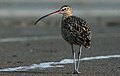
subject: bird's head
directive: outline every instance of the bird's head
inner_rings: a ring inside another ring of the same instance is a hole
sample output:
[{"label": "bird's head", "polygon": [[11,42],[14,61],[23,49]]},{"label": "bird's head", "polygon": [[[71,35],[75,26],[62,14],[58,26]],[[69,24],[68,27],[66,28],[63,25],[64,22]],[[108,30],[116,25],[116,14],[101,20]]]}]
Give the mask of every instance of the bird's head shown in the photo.
[{"label": "bird's head", "polygon": [[62,14],[67,16],[71,16],[73,13],[73,12],[72,8],[68,5],[66,5],[62,6],[59,10],[61,15]]},{"label": "bird's head", "polygon": [[36,25],[38,21],[39,21],[44,18],[50,16],[54,14],[63,14],[64,17],[68,17],[73,15],[73,13],[72,8],[68,5],[63,5],[60,9],[56,11],[46,15],[40,18],[36,21],[34,25]]}]

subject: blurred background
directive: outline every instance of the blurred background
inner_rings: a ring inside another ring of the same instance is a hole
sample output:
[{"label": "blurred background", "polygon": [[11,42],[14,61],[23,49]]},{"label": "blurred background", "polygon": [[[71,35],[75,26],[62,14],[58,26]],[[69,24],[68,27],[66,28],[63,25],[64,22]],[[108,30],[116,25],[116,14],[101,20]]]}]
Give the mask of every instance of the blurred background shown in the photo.
[{"label": "blurred background", "polygon": [[[73,8],[74,14],[74,15],[79,17],[87,21],[91,28],[92,32],[92,44],[90,49],[86,51],[86,49],[83,49],[83,57],[90,56],[110,55],[113,54],[120,54],[120,0],[0,0],[0,68],[4,68],[20,66],[29,65],[36,63],[44,62],[49,61],[55,61],[60,60],[66,58],[71,58],[71,50],[68,44],[62,39],[60,31],[60,26],[62,15],[54,15],[46,18],[40,21],[37,25],[38,26],[33,26],[34,22],[39,18],[47,14],[57,10],[63,5],[67,4],[71,6]],[[119,64],[119,60],[115,59],[111,60],[107,62],[103,61],[92,63],[88,61],[88,62],[83,64],[87,65],[82,67],[86,69],[90,72],[94,74],[98,74],[97,70],[99,69],[99,74],[105,74],[105,76],[116,76],[120,73]],[[51,69],[52,72],[56,71],[55,69]],[[64,69],[58,69],[59,72]],[[105,69],[109,67],[109,70]],[[49,72],[48,68],[46,72]],[[88,67],[90,66],[95,66],[93,67]],[[69,69],[71,70],[70,66]],[[90,70],[93,69],[92,71]]]},{"label": "blurred background", "polygon": [[[77,16],[86,18],[87,17],[92,18],[97,18],[93,21],[95,22],[99,22],[100,23],[96,25],[100,25],[109,24],[111,25],[115,23],[115,24],[120,22],[119,21],[118,19],[120,15],[120,1],[118,0],[113,0],[115,1],[111,0],[73,0],[75,1],[71,0],[33,0],[35,1],[31,0],[0,0],[0,18],[4,18],[2,19],[9,18],[29,18],[30,20],[30,17],[34,18],[38,18],[53,11],[58,10],[61,6],[66,4],[71,5],[74,10],[74,14]],[[56,26],[55,23],[57,21],[53,21],[53,20],[57,20],[56,19],[52,19],[52,21],[49,22],[53,23],[48,25],[51,26]],[[53,17],[57,17],[57,19],[60,23],[60,17],[61,19],[60,15],[56,15],[49,18],[49,19]],[[86,19],[90,20],[92,19],[88,19],[88,18]],[[31,20],[30,22],[32,22]]]}]

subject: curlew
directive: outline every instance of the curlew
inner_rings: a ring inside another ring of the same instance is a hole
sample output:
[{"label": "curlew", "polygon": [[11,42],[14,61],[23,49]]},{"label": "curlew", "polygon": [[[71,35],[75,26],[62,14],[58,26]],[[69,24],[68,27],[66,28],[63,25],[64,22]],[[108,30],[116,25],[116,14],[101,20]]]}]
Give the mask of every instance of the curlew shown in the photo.
[{"label": "curlew", "polygon": [[[56,11],[46,15],[40,18],[36,21],[34,25],[36,25],[38,21],[39,21],[44,18],[53,14],[62,14],[63,16],[62,15],[61,28],[61,32],[62,36],[66,42],[67,41],[71,46],[72,52],[74,63],[74,74],[76,74],[80,73],[79,71],[79,67],[81,55],[81,51],[83,46],[86,48],[90,48],[91,40],[91,32],[88,24],[82,19],[73,15],[73,11],[71,7],[72,6],[67,5],[63,5],[60,9]],[[78,56],[78,60],[76,63],[76,54],[73,48],[73,45],[78,45],[79,47]]]}]

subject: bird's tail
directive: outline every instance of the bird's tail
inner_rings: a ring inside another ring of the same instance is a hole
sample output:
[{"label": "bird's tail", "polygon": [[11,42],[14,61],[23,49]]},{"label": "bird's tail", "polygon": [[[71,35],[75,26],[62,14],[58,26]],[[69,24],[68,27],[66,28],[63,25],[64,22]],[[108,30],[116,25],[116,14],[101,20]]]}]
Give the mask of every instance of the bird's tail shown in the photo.
[{"label": "bird's tail", "polygon": [[90,48],[91,42],[92,41],[88,39],[87,41],[86,39],[86,42],[84,46],[86,48]]}]

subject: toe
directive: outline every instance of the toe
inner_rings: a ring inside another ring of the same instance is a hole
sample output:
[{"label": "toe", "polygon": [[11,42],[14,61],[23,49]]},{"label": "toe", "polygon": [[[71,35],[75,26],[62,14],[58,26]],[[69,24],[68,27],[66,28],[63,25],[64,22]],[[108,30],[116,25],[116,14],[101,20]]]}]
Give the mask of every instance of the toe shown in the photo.
[{"label": "toe", "polygon": [[74,71],[73,74],[80,74],[82,72],[76,71]]}]

